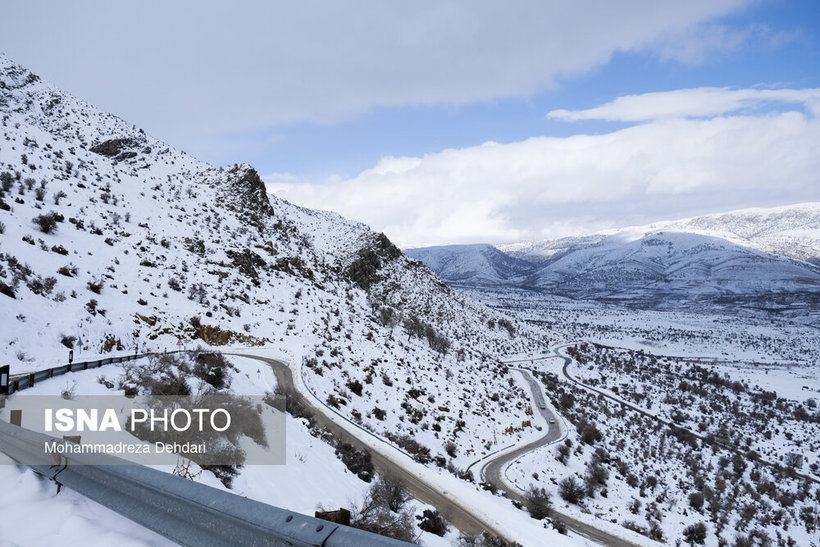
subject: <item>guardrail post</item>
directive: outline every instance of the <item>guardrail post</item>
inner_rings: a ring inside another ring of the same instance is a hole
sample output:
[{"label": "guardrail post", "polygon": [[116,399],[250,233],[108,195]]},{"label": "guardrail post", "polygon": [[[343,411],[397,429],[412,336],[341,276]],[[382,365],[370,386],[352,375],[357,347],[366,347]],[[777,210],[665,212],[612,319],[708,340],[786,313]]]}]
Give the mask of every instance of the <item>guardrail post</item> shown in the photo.
[{"label": "guardrail post", "polygon": [[27,387],[33,387],[35,384],[35,375],[34,373],[30,373],[29,376],[29,386]]},{"label": "guardrail post", "polygon": [[337,511],[329,511],[325,512],[319,511],[315,511],[315,517],[320,519],[350,527],[351,515],[350,511],[343,508],[341,508]]},{"label": "guardrail post", "polygon": [[22,427],[21,426],[22,420],[22,409],[14,409],[10,411],[10,424]]},{"label": "guardrail post", "polygon": [[9,393],[10,365],[5,365],[0,368],[0,394],[8,395]]}]

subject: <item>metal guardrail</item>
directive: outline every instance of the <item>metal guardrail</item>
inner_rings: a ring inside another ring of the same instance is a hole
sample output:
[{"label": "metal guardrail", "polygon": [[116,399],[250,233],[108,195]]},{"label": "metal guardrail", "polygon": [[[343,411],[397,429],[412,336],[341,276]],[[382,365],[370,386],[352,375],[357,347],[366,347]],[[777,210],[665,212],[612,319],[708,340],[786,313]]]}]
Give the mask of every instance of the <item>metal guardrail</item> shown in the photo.
[{"label": "metal guardrail", "polygon": [[[69,442],[0,421],[0,450],[16,461],[25,462],[38,474],[78,493],[181,545],[210,547],[233,546],[348,547],[397,547],[410,545],[404,542],[272,506],[112,456],[93,455],[94,464],[85,463],[88,456],[78,455],[67,456],[46,454],[44,446],[46,442]],[[99,367],[114,362],[121,362],[148,355],[142,354],[62,366],[31,373],[22,384],[18,379],[8,386],[16,391],[29,387],[40,380],[73,371]],[[105,465],[99,465],[102,456]]]},{"label": "metal guardrail", "polygon": [[113,357],[90,361],[75,362],[50,368],[32,372],[13,375],[9,375],[6,379],[6,384],[0,383],[0,394],[6,394],[10,395],[18,391],[32,387],[38,382],[68,373],[97,368],[110,364],[126,362],[145,357],[154,355],[175,354],[184,352],[186,350],[176,350],[172,351],[160,353],[154,352]]}]

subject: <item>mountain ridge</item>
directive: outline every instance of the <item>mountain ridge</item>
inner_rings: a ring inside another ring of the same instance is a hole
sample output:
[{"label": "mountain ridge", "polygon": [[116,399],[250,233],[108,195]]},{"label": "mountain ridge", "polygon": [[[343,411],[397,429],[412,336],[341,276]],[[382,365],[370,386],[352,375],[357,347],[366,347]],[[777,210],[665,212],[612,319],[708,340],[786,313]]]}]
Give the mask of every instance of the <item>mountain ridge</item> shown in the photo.
[{"label": "mountain ridge", "polygon": [[820,202],[807,202],[769,208],[750,208],[668,221],[660,221],[648,224],[603,231],[579,237],[566,237],[553,240],[530,241],[499,245],[499,250],[526,260],[537,261],[541,255],[550,256],[554,250],[581,243],[596,242],[613,235],[636,238],[661,231],[679,231],[723,238],[743,246],[808,262],[820,263]]},{"label": "mountain ridge", "polygon": [[[810,203],[768,210],[754,209],[628,228],[585,236],[499,246],[497,256],[481,246],[484,270],[476,268],[482,262],[475,256],[477,247],[463,246],[457,254],[449,246],[408,250],[408,255],[419,258],[450,284],[468,287],[505,287],[518,290],[534,290],[579,299],[606,300],[652,307],[666,307],[683,302],[711,302],[722,305],[730,302],[772,309],[804,305],[816,306],[820,298],[820,269],[816,264],[820,246],[820,204]],[[519,275],[503,277],[496,275],[497,261],[505,261],[516,259]]]}]

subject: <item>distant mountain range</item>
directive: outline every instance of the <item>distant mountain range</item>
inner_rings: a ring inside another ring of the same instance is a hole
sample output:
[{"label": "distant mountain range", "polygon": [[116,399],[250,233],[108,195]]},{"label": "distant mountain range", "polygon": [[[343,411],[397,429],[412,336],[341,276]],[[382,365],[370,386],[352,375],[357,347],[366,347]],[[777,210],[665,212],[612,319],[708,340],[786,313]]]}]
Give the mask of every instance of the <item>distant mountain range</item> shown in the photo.
[{"label": "distant mountain range", "polygon": [[407,256],[420,260],[449,284],[467,287],[509,288],[546,292],[573,298],[616,301],[653,308],[673,307],[685,302],[709,302],[719,304],[739,304],[771,308],[816,306],[820,300],[820,203],[808,203],[769,209],[752,209],[630,228],[578,237],[508,245],[497,248],[487,244],[433,247],[404,250]]}]

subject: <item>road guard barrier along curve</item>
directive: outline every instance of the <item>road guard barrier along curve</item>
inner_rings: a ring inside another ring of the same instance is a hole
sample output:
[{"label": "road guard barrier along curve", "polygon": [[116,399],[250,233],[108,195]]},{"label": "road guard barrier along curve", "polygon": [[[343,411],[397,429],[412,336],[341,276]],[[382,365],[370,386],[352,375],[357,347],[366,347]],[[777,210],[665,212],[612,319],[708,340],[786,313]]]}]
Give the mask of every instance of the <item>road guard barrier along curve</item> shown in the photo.
[{"label": "road guard barrier along curve", "polygon": [[[410,544],[382,536],[275,507],[202,484],[111,456],[94,455],[94,464],[85,464],[83,455],[47,455],[43,447],[46,442],[68,442],[0,420],[0,450],[17,462],[24,462],[38,474],[78,493],[181,545],[196,546],[215,546],[369,547],[398,547]],[[132,360],[150,354],[139,354],[60,366],[15,377],[10,376],[5,366],[8,394],[28,388],[43,380],[71,372]]]}]

